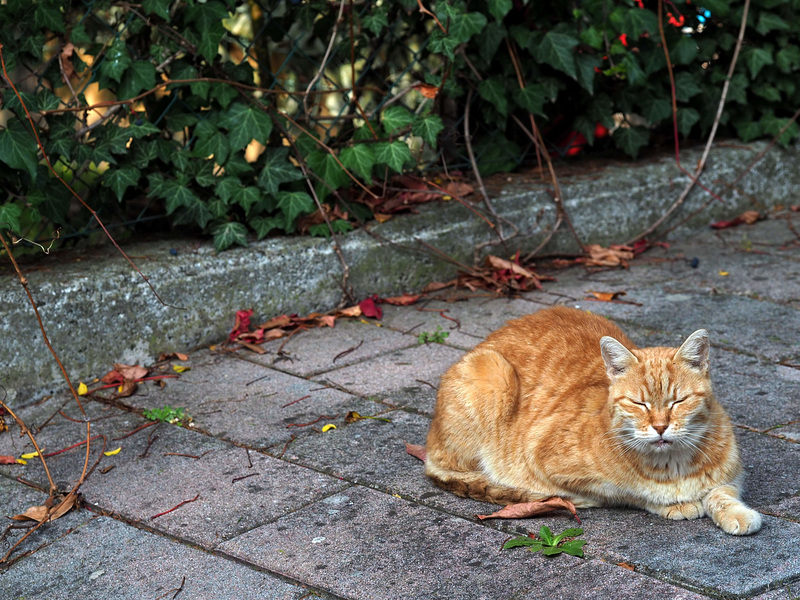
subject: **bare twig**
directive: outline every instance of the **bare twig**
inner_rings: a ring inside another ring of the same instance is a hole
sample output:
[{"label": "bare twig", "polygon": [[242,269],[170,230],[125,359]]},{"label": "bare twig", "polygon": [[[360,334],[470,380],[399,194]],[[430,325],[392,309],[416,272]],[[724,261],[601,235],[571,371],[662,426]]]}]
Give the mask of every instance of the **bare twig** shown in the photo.
[{"label": "bare twig", "polygon": [[436,15],[424,7],[421,0],[417,0],[419,9],[421,13],[431,16],[434,20],[437,25],[444,34],[447,35],[447,30],[442,24],[436,16]]},{"label": "bare twig", "polygon": [[336,38],[338,31],[339,24],[342,20],[345,3],[345,0],[341,0],[338,15],[333,27],[329,43],[325,53],[321,61],[319,69],[307,87],[304,95],[303,96],[303,107],[306,113],[309,113],[308,104],[308,96],[310,92],[323,73]]},{"label": "bare twig", "polygon": [[[741,22],[738,36],[726,79],[724,83],[713,125],[702,155],[693,175],[681,167],[679,154],[677,122],[677,110],[674,75],[663,28],[663,0],[659,0],[658,6],[659,16],[659,30],[670,77],[672,106],[676,159],[679,168],[687,174],[691,179],[679,196],[666,212],[644,231],[629,240],[625,244],[630,245],[644,238],[654,232],[676,209],[682,205],[695,185],[699,183],[699,177],[703,170],[721,118],[729,87],[735,68],[746,28],[747,18],[750,0],[745,0]],[[713,198],[721,200],[718,195],[712,193]]]}]

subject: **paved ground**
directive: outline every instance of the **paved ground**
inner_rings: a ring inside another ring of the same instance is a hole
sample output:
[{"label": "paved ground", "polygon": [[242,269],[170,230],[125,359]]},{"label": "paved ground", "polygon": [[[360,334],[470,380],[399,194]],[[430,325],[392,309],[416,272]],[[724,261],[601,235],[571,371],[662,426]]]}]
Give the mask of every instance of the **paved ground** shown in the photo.
[{"label": "paved ground", "polygon": [[[108,451],[121,446],[120,453],[103,459],[82,488],[85,506],[40,529],[13,554],[11,566],[0,571],[0,599],[297,599],[310,597],[360,599],[660,598],[745,597],[782,600],[800,596],[800,290],[800,214],[784,218],[698,236],[633,261],[630,269],[591,273],[579,268],[558,272],[558,282],[516,300],[479,297],[452,303],[433,301],[408,307],[386,307],[381,323],[352,321],[295,335],[278,355],[281,340],[266,345],[267,354],[203,349],[191,355],[187,371],[161,388],[151,383],[114,406],[86,399],[94,433],[106,436]],[[674,523],[636,510],[596,509],[582,511],[586,559],[499,549],[505,538],[547,525],[556,531],[576,525],[566,513],[525,520],[479,522],[474,516],[493,507],[446,494],[424,479],[421,463],[405,454],[403,442],[424,443],[439,376],[468,349],[508,319],[560,302],[615,318],[639,345],[679,344],[691,331],[704,326],[711,332],[716,392],[733,417],[747,473],[745,500],[764,515],[764,529],[754,537],[740,538],[724,534],[707,519]],[[15,405],[48,453],[66,448],[85,438],[74,402],[63,395]],[[0,493],[3,515],[13,515],[43,501],[46,496],[15,478],[47,484],[41,465],[33,459],[25,466],[0,466]],[[140,410],[167,405],[185,407],[195,420],[191,429],[161,423],[124,436],[146,423]],[[85,454],[82,445],[48,459],[54,480],[68,488],[80,473]],[[21,455],[32,447],[16,435],[0,434],[0,454]],[[585,301],[587,291],[625,291],[630,304]],[[444,344],[418,344],[417,334],[439,328],[450,333]],[[348,411],[385,418],[344,423]],[[14,529],[0,545],[1,555],[24,533]],[[100,438],[92,443],[92,462],[100,453]],[[169,513],[153,518],[184,501],[195,499]]]}]

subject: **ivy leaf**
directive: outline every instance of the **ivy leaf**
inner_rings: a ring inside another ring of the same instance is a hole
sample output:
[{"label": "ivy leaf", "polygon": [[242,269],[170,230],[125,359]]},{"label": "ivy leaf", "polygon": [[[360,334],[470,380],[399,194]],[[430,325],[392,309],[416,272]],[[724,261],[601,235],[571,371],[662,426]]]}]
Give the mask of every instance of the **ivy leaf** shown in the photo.
[{"label": "ivy leaf", "polygon": [[577,79],[579,84],[588,91],[590,95],[594,96],[594,80],[596,72],[595,69],[600,67],[602,61],[595,56],[583,53],[580,53],[575,57],[577,69]]},{"label": "ivy leaf", "polygon": [[376,144],[374,149],[375,153],[376,162],[387,165],[395,171],[401,173],[404,165],[409,162],[413,161],[410,151],[406,143],[398,140],[393,142],[381,142]]},{"label": "ivy leaf", "polygon": [[758,138],[763,134],[763,129],[761,125],[758,121],[743,120],[736,120],[733,124],[740,139],[745,142]]},{"label": "ivy leaf", "polygon": [[253,186],[241,187],[233,194],[233,201],[245,210],[245,214],[249,215],[252,207],[262,199],[262,192],[256,187]]},{"label": "ivy leaf", "polygon": [[547,64],[565,73],[577,81],[577,75],[575,61],[572,50],[579,42],[576,38],[565,34],[549,31],[543,38],[536,52],[536,61]]},{"label": "ivy leaf", "polygon": [[106,54],[105,58],[100,65],[100,72],[120,84],[122,75],[131,67],[132,61],[125,42],[117,38],[110,46]]},{"label": "ivy leaf", "polygon": [[489,11],[496,20],[498,22],[502,22],[506,15],[511,9],[513,5],[512,0],[487,0]]},{"label": "ivy leaf", "polygon": [[438,115],[430,114],[420,118],[415,121],[412,127],[413,134],[423,138],[431,147],[436,148],[436,141],[439,134],[445,128],[441,118]]},{"label": "ivy leaf", "polygon": [[258,178],[258,185],[269,194],[275,196],[278,192],[278,188],[281,183],[297,181],[304,178],[300,169],[289,162],[288,157],[289,150],[285,148],[276,149],[268,148],[265,153],[266,158],[266,162]]},{"label": "ivy leaf", "polygon": [[229,152],[228,138],[219,131],[209,120],[199,122],[194,131],[197,138],[195,142],[193,154],[196,157],[206,158],[213,155],[215,161],[219,164],[223,164],[227,159]]},{"label": "ivy leaf", "polygon": [[376,11],[372,14],[366,15],[362,20],[362,26],[372,32],[377,37],[384,28],[388,26],[388,19],[386,13],[382,11]]},{"label": "ivy leaf", "polygon": [[9,120],[5,129],[0,129],[0,160],[13,169],[26,169],[32,180],[36,180],[38,160],[38,147],[32,136],[18,120]]},{"label": "ivy leaf", "polygon": [[277,194],[278,202],[278,206],[285,217],[285,221],[287,225],[287,231],[293,230],[295,221],[298,216],[313,212],[315,205],[313,200],[309,194],[305,192],[292,192],[282,191]]},{"label": "ivy leaf", "polygon": [[216,251],[220,252],[235,244],[242,246],[247,246],[247,228],[242,224],[238,222],[226,222],[215,227],[212,231],[214,238],[214,246]]},{"label": "ivy leaf", "polygon": [[481,32],[488,22],[484,14],[476,12],[471,12],[457,16],[451,20],[451,24],[448,30],[448,36],[452,38],[458,44],[467,42],[473,35]]},{"label": "ivy leaf", "polygon": [[625,16],[623,26],[623,32],[631,36],[634,40],[638,40],[644,32],[657,32],[658,28],[658,19],[657,15],[648,9],[636,8],[630,8]]},{"label": "ivy leaf", "polygon": [[767,84],[768,85],[753,86],[753,93],[769,101],[778,102],[781,98],[781,94],[777,87]]},{"label": "ivy leaf", "polygon": [[179,184],[176,180],[165,180],[163,187],[158,188],[158,195],[166,200],[167,215],[171,214],[181,207],[187,207],[202,201],[196,195],[188,186]]},{"label": "ivy leaf", "polygon": [[[791,121],[787,118],[781,118],[777,117],[770,111],[761,117],[760,122],[765,133],[773,136],[777,136],[782,128],[786,126]],[[798,135],[800,128],[796,122],[793,122],[779,138],[778,143],[785,146],[791,143]]]},{"label": "ivy leaf", "polygon": [[599,51],[603,47],[604,41],[602,31],[594,26],[592,26],[580,32],[581,40],[584,44],[586,44]]},{"label": "ivy leaf", "polygon": [[455,58],[455,49],[461,44],[455,37],[445,34],[437,27],[430,36],[428,46],[432,52],[436,53],[443,54],[452,60]]},{"label": "ivy leaf", "polygon": [[623,58],[622,63],[625,68],[626,76],[630,85],[634,86],[646,83],[647,78],[644,72],[641,68],[635,56],[629,53]]},{"label": "ivy leaf", "polygon": [[498,112],[504,116],[508,116],[508,101],[505,89],[505,77],[497,75],[479,82],[478,91],[480,96],[495,108]]},{"label": "ivy leaf", "polygon": [[123,100],[131,98],[137,95],[140,91],[152,88],[155,82],[156,72],[154,65],[148,61],[142,60],[137,60],[124,72],[121,83],[117,91],[117,95],[118,99]]},{"label": "ivy leaf", "polygon": [[589,145],[593,145],[595,134],[596,123],[587,116],[585,115],[579,115],[573,123],[573,128],[577,131],[585,136]]},{"label": "ivy leaf", "polygon": [[228,204],[231,200],[242,187],[239,178],[232,176],[227,176],[218,180],[215,186],[215,195],[224,201]]},{"label": "ivy leaf", "polygon": [[254,169],[252,165],[248,163],[241,152],[232,153],[225,165],[225,170],[226,174],[236,177],[243,175],[252,173]]},{"label": "ivy leaf", "polygon": [[[209,209],[207,204],[198,198],[195,197],[194,201],[183,207],[181,211],[173,218],[175,224],[186,224],[197,225],[204,230],[211,219],[213,215]],[[169,207],[169,198],[166,203]]]},{"label": "ivy leaf", "polygon": [[750,72],[751,76],[751,80],[755,80],[758,75],[764,66],[771,65],[774,63],[772,53],[769,49],[761,47],[750,46],[743,49],[741,53],[742,59]]},{"label": "ivy leaf", "polygon": [[22,215],[22,209],[19,205],[5,201],[0,207],[0,229],[9,229],[13,232],[19,235],[21,234],[19,217]]},{"label": "ivy leaf", "polygon": [[775,56],[775,62],[778,68],[784,73],[790,73],[800,65],[800,48],[797,46],[791,45],[793,46],[787,46],[778,51]]},{"label": "ivy leaf", "polygon": [[612,137],[617,147],[630,156],[635,159],[639,151],[642,147],[646,146],[649,140],[650,134],[649,130],[643,127],[620,127],[614,132]]},{"label": "ivy leaf", "polygon": [[543,109],[546,98],[543,90],[538,86],[532,84],[528,84],[523,88],[518,88],[513,91],[512,96],[517,103],[520,106],[530,113],[537,115],[546,116]]},{"label": "ivy leaf", "polygon": [[340,151],[340,160],[345,167],[359,176],[366,182],[371,182],[372,169],[375,163],[375,156],[373,150],[366,144],[357,144],[353,146],[344,148]]},{"label": "ivy leaf", "polygon": [[756,26],[756,31],[762,35],[765,35],[771,31],[776,30],[786,30],[790,29],[789,24],[779,16],[773,13],[762,11],[759,16],[758,22]]},{"label": "ivy leaf", "polygon": [[219,102],[220,106],[224,109],[228,108],[232,101],[239,96],[238,92],[234,86],[224,83],[211,83],[211,96]]},{"label": "ivy leaf", "polygon": [[145,14],[154,14],[166,20],[169,20],[169,8],[172,0],[142,0],[142,7]]},{"label": "ivy leaf", "polygon": [[220,125],[228,129],[228,139],[231,150],[238,150],[247,146],[253,138],[265,146],[272,131],[272,121],[267,113],[251,106],[246,106],[240,103],[233,103],[220,121]]},{"label": "ivy leaf", "polygon": [[256,233],[259,240],[263,238],[275,229],[279,229],[286,230],[284,215],[279,216],[263,217],[258,217],[249,222]]},{"label": "ivy leaf", "polygon": [[683,71],[675,75],[676,95],[676,99],[683,102],[687,101],[702,91],[693,75],[687,72]]},{"label": "ivy leaf", "polygon": [[646,98],[642,103],[642,116],[647,120],[649,124],[654,125],[667,118],[671,117],[672,113],[672,107],[671,100],[667,98],[656,98],[647,94]]},{"label": "ivy leaf", "polygon": [[383,111],[382,118],[383,127],[387,134],[392,135],[396,130],[410,126],[414,120],[414,115],[410,110],[402,106],[393,106]]},{"label": "ivy leaf", "polygon": [[218,52],[219,44],[225,32],[222,20],[228,18],[228,11],[222,3],[214,0],[202,4],[190,5],[187,11],[187,19],[192,23],[192,29],[198,33],[200,37],[197,47],[198,51],[208,63],[212,63]]},{"label": "ivy leaf", "polygon": [[700,115],[698,111],[692,108],[683,107],[678,109],[677,114],[677,123],[680,134],[687,137],[694,124],[700,120]]},{"label": "ivy leaf", "polygon": [[346,184],[350,179],[332,154],[323,150],[317,150],[308,155],[307,160],[309,167],[329,185],[332,189],[337,189]]},{"label": "ivy leaf", "polygon": [[687,36],[681,36],[675,44],[671,47],[669,49],[670,56],[674,64],[688,64],[695,60],[698,53],[698,49],[696,41],[692,38]]},{"label": "ivy leaf", "polygon": [[60,33],[65,32],[65,20],[60,11],[60,5],[54,2],[40,2],[36,7],[34,15],[34,24],[39,29],[44,29]]},{"label": "ivy leaf", "polygon": [[141,172],[138,168],[131,166],[127,166],[116,169],[110,169],[103,177],[102,184],[114,192],[118,201],[122,201],[124,194],[128,187],[136,185],[141,177]]}]

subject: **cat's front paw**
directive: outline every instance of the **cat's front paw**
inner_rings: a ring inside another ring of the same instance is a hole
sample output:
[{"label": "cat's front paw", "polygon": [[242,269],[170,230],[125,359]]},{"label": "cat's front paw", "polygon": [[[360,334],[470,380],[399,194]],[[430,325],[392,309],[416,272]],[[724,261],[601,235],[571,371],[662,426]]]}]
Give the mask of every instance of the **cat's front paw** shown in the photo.
[{"label": "cat's front paw", "polygon": [[743,505],[732,506],[726,510],[712,515],[713,522],[726,533],[734,535],[749,535],[757,532],[761,529],[762,523],[762,519],[760,513]]},{"label": "cat's front paw", "polygon": [[702,502],[696,501],[694,502],[680,503],[663,507],[659,512],[660,515],[668,519],[677,520],[690,520],[702,517],[705,513]]}]

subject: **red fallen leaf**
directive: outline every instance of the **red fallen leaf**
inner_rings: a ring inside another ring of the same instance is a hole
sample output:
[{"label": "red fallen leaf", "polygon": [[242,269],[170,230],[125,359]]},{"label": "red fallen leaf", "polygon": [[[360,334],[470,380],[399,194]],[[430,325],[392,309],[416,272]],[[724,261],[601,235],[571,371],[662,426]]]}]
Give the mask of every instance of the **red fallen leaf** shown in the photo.
[{"label": "red fallen leaf", "polygon": [[16,458],[13,456],[4,455],[0,455],[0,464],[6,464],[4,465],[13,464],[17,464],[16,462]]},{"label": "red fallen leaf", "polygon": [[568,509],[580,524],[580,519],[573,503],[559,497],[552,497],[547,499],[533,502],[514,504],[509,505],[500,510],[488,515],[476,515],[480,520],[491,518],[505,518],[510,519],[525,518],[551,512],[560,509]]},{"label": "red fallen leaf", "polygon": [[323,315],[319,317],[319,321],[323,324],[329,327],[333,328],[335,324],[335,319],[337,318],[333,315]]},{"label": "red fallen leaf", "polygon": [[439,92],[439,88],[435,86],[429,84],[421,83],[417,83],[414,87],[425,97],[431,99],[435,99]]},{"label": "red fallen leaf", "polygon": [[100,380],[106,384],[110,384],[121,383],[124,379],[121,373],[114,369],[105,374]]},{"label": "red fallen leaf", "polygon": [[733,227],[742,224],[752,224],[761,219],[761,216],[759,212],[754,210],[750,210],[743,213],[734,219],[725,221],[720,221],[710,224],[711,228],[716,229],[723,229]]},{"label": "red fallen leaf", "polygon": [[405,445],[407,454],[415,457],[424,462],[426,461],[426,451],[425,446],[420,445],[408,444],[406,441]]},{"label": "red fallen leaf", "polygon": [[382,318],[382,309],[375,303],[378,299],[377,295],[373,295],[373,296],[365,299],[358,303],[364,317],[374,317],[380,319]]},{"label": "red fallen leaf", "polygon": [[116,371],[122,376],[123,380],[135,380],[143,378],[147,376],[149,372],[149,369],[136,365],[127,365],[119,363],[115,363],[113,366]]},{"label": "red fallen leaf", "polygon": [[236,312],[236,318],[234,327],[229,336],[229,341],[231,342],[235,341],[236,337],[241,334],[249,332],[250,322],[250,318],[253,313],[253,309],[249,309],[245,310],[240,310]]},{"label": "red fallen leaf", "polygon": [[407,294],[401,296],[385,298],[381,299],[380,301],[388,304],[400,306],[404,306],[413,304],[417,302],[422,296],[422,294],[418,294],[412,295]]}]

